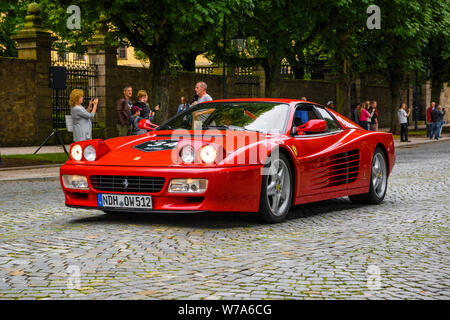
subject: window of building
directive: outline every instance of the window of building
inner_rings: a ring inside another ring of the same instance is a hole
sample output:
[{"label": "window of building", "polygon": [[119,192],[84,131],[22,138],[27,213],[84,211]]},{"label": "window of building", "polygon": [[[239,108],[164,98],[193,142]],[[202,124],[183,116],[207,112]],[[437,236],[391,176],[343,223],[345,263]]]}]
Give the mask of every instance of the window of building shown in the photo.
[{"label": "window of building", "polygon": [[127,48],[125,47],[119,47],[117,50],[117,55],[119,59],[126,59],[127,57]]}]

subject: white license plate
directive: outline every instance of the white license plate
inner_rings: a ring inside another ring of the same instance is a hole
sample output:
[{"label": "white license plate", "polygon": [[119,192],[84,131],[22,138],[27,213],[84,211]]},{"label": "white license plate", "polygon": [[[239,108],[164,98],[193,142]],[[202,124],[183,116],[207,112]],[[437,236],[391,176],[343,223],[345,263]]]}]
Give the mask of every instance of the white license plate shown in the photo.
[{"label": "white license plate", "polygon": [[129,208],[152,208],[152,196],[134,195],[110,194],[97,194],[98,206],[101,207]]}]

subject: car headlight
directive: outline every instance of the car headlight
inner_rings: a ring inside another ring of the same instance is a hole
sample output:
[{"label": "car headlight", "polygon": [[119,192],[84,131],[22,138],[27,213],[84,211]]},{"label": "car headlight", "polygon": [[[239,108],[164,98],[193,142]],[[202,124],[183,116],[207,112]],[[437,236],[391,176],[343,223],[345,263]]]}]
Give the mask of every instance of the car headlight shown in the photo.
[{"label": "car headlight", "polygon": [[200,154],[201,160],[206,163],[212,163],[216,160],[217,154],[216,149],[213,147],[209,145],[202,147]]},{"label": "car headlight", "polygon": [[181,160],[185,163],[192,163],[194,160],[195,156],[195,152],[193,147],[189,145],[185,145],[181,150],[181,154],[180,152],[181,158]]},{"label": "car headlight", "polygon": [[71,150],[71,156],[73,160],[80,161],[82,158],[82,147],[78,144],[77,144],[73,146]]},{"label": "car headlight", "polygon": [[208,183],[208,179],[173,179],[170,181],[169,188],[169,192],[174,193],[201,193],[205,191],[206,191]]},{"label": "car headlight", "polygon": [[85,147],[83,153],[84,158],[88,161],[95,161],[96,157],[96,152],[95,148],[91,145],[89,145]]},{"label": "car headlight", "polygon": [[89,189],[87,178],[86,176],[76,175],[63,175],[62,178],[64,186],[69,189]]}]

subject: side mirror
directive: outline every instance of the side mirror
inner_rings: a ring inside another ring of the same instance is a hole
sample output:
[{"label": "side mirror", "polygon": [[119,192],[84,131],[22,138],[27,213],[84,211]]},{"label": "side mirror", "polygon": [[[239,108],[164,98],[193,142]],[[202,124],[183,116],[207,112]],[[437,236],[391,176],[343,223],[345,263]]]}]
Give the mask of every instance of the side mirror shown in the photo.
[{"label": "side mirror", "polygon": [[151,130],[151,131],[155,130],[158,126],[150,122],[151,121],[147,119],[143,119],[139,121],[138,126],[140,129]]},{"label": "side mirror", "polygon": [[298,127],[297,128],[297,133],[298,135],[302,135],[305,133],[321,133],[326,131],[327,125],[325,120],[319,119],[313,119]]}]

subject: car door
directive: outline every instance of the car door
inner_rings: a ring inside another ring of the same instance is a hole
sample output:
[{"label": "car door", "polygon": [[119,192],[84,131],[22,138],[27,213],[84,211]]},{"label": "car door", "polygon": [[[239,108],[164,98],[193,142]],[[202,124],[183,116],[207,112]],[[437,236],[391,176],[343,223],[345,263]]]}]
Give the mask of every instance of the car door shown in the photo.
[{"label": "car door", "polygon": [[[297,106],[295,113],[291,131],[296,149],[297,163],[298,168],[296,197],[301,198],[305,196],[329,194],[331,199],[333,192],[338,192],[347,189],[346,184],[349,179],[346,164],[348,163],[354,166],[355,162],[347,162],[348,158],[353,159],[351,154],[347,154],[342,145],[342,140],[349,131],[343,129],[333,116],[324,108],[316,105],[303,103]],[[326,131],[319,133],[298,135],[296,131],[296,126],[312,119],[322,119],[326,121],[327,125]]]}]

